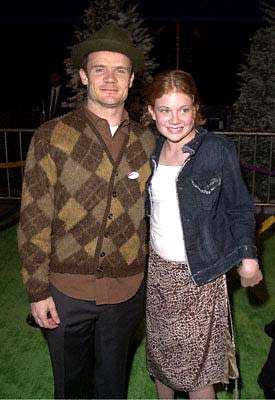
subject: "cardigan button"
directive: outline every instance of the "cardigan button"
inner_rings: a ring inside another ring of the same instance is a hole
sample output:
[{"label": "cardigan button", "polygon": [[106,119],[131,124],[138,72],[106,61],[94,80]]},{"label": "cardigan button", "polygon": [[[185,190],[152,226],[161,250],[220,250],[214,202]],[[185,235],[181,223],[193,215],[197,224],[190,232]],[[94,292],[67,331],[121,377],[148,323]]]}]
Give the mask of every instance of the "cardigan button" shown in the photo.
[{"label": "cardigan button", "polygon": [[117,196],[117,192],[115,191],[114,190],[112,194],[113,198],[116,198]]},{"label": "cardigan button", "polygon": [[105,252],[101,252],[100,255],[100,257],[104,257],[105,256]]},{"label": "cardigan button", "polygon": [[112,219],[113,218],[113,214],[111,212],[108,216],[108,219]]}]

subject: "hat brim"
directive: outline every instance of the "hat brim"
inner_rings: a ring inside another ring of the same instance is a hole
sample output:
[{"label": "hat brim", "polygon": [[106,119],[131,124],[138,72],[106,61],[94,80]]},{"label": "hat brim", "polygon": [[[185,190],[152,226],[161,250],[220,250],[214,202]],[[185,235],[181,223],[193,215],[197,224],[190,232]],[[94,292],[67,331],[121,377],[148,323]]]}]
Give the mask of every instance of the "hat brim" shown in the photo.
[{"label": "hat brim", "polygon": [[132,63],[133,69],[136,72],[142,69],[144,62],[144,57],[142,52],[137,48],[132,46],[132,44],[128,42],[122,43],[114,40],[106,39],[101,38],[101,39],[89,39],[83,42],[76,45],[72,48],[71,57],[75,67],[80,68],[82,67],[83,58],[89,54],[93,52],[102,51],[111,51],[121,53],[125,55],[129,58]]}]

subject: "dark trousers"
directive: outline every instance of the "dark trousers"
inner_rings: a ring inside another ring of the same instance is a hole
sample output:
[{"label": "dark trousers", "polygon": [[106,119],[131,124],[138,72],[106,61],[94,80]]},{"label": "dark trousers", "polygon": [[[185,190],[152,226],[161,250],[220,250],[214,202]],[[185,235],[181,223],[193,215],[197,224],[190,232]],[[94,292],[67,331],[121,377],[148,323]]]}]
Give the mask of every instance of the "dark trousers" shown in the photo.
[{"label": "dark trousers", "polygon": [[92,301],[79,300],[66,296],[55,288],[51,288],[53,296],[61,322],[58,328],[51,330],[44,330],[49,348],[53,370],[55,390],[55,398],[90,398],[105,399],[126,398],[125,382],[127,358],[130,339],[144,316],[144,283],[135,296],[123,303],[112,305],[97,305]]}]

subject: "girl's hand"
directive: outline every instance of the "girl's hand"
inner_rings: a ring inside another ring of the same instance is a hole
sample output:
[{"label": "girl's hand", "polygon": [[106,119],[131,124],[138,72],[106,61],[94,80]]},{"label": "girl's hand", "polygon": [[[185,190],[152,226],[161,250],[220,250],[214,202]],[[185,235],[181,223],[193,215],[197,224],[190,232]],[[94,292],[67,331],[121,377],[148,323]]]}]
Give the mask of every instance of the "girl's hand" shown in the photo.
[{"label": "girl's hand", "polygon": [[263,277],[262,273],[259,267],[258,261],[255,259],[243,259],[241,265],[237,270],[240,276],[241,281],[241,285],[244,287],[252,287],[258,284],[263,278]]}]

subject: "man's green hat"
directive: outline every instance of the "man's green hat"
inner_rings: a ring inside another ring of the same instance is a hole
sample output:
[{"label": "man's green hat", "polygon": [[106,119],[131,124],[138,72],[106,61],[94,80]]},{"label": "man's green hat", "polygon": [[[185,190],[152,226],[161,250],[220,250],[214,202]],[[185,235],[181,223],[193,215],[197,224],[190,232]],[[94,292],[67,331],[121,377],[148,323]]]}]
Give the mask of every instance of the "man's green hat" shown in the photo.
[{"label": "man's green hat", "polygon": [[120,28],[114,24],[110,24],[105,26],[95,33],[90,37],[84,41],[77,44],[73,47],[71,53],[71,57],[75,67],[80,68],[82,67],[82,62],[84,57],[93,52],[100,51],[111,51],[121,53],[127,56],[131,61],[135,72],[139,70],[143,67],[144,63],[144,57],[142,51],[133,44],[128,35],[126,31]]}]

